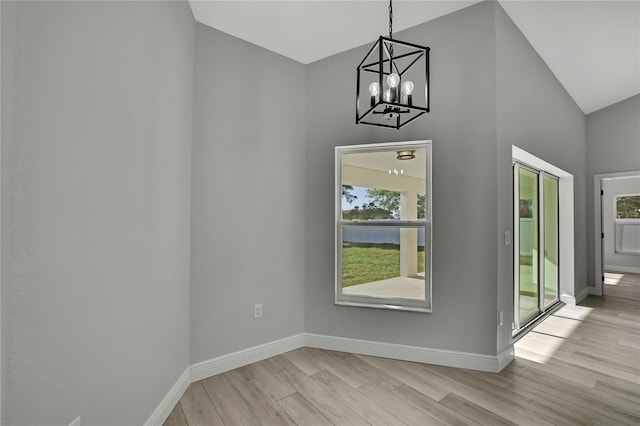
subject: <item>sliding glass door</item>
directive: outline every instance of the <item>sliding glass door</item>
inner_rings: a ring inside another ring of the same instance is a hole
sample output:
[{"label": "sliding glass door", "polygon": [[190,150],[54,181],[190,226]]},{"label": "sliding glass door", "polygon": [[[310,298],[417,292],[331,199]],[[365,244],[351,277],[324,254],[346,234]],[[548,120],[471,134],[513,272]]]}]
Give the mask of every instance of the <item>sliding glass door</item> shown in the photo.
[{"label": "sliding glass door", "polygon": [[517,194],[518,206],[517,213],[518,251],[516,272],[518,284],[517,293],[518,315],[519,323],[524,324],[539,314],[540,310],[538,286],[540,281],[538,263],[539,243],[539,222],[538,173],[517,164]]},{"label": "sliding glass door", "polygon": [[558,179],[548,174],[515,162],[514,167],[514,248],[514,333],[525,326],[558,301]]},{"label": "sliding glass door", "polygon": [[543,231],[544,235],[543,239],[544,243],[543,263],[544,271],[544,289],[542,302],[545,309],[557,302],[559,297],[558,290],[559,281],[558,278],[559,242],[558,233],[559,227],[558,179],[547,174],[543,174]]}]

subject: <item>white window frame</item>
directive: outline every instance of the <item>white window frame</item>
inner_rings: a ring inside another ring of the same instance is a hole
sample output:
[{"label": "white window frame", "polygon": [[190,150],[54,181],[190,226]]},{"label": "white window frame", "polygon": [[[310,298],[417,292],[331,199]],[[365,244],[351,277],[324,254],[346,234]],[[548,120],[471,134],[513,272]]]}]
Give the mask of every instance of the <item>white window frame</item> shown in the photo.
[{"label": "white window frame", "polygon": [[622,248],[622,241],[620,241],[621,235],[625,233],[625,227],[636,227],[640,226],[640,218],[624,219],[618,219],[617,214],[618,214],[617,205],[618,198],[625,197],[636,197],[640,196],[640,193],[631,193],[627,194],[616,194],[613,198],[614,208],[613,206],[614,216],[614,244],[613,248],[615,254],[640,255],[640,250],[630,250]]},{"label": "white window frame", "polygon": [[[412,141],[339,146],[335,147],[335,289],[335,303],[338,305],[364,307],[428,313],[432,312],[432,210],[432,157],[431,140],[423,140],[419,141]],[[412,221],[392,220],[383,222],[361,222],[357,224],[342,221],[342,154],[362,153],[376,151],[390,151],[411,150],[424,149],[426,153],[425,200],[426,205],[425,218],[418,221]],[[424,226],[425,238],[425,300],[398,298],[390,298],[343,294],[342,288],[342,230],[346,226],[418,228]]]}]

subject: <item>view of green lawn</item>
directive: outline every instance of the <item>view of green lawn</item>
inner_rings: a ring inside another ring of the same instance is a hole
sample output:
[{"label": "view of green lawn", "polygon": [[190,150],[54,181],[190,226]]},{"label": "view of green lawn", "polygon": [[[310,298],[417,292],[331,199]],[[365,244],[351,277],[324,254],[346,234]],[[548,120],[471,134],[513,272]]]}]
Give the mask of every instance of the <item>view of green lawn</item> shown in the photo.
[{"label": "view of green lawn", "polygon": [[[396,244],[345,243],[343,245],[342,272],[343,277],[342,282],[344,287],[398,277],[400,269],[400,246]],[[424,247],[418,247],[418,272],[424,272],[425,257],[424,254]]]}]

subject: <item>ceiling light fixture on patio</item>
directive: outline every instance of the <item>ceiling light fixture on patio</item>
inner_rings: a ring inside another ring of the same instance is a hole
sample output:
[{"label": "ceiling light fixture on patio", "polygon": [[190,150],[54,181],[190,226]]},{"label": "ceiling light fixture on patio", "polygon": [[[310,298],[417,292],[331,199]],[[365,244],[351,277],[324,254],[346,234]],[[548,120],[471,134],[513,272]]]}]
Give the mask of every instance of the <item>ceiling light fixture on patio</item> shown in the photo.
[{"label": "ceiling light fixture on patio", "polygon": [[414,159],[415,157],[415,150],[406,150],[404,151],[397,151],[397,160],[407,160]]},{"label": "ceiling light fixture on patio", "polygon": [[[430,111],[429,88],[429,56],[430,48],[410,43],[394,40],[392,32],[393,18],[392,0],[389,0],[389,37],[380,36],[357,68],[356,107],[356,123],[399,129],[424,114]],[[370,96],[360,96],[367,90]]]}]

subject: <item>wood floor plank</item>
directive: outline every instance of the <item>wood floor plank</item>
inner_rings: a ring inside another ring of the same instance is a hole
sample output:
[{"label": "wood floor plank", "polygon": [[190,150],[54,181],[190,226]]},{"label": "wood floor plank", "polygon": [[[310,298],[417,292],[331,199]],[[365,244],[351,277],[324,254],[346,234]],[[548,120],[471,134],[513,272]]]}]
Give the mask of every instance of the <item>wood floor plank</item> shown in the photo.
[{"label": "wood floor plank", "polygon": [[299,393],[295,393],[278,401],[278,403],[298,425],[321,426],[333,426],[331,422],[330,422],[303,397]]},{"label": "wood floor plank", "polygon": [[604,424],[636,424],[640,423],[640,418],[638,418],[624,406],[620,406],[620,401],[613,401],[605,402],[598,399],[593,390],[582,391],[579,389],[568,387],[561,381],[538,372],[532,372],[531,375],[522,374],[522,376],[514,378],[513,382],[511,386],[522,385],[535,389],[560,401],[566,406],[576,407],[577,408],[570,412],[572,414],[580,410],[590,412],[590,417],[601,419]]},{"label": "wood floor plank", "polygon": [[551,424],[561,424],[567,426],[579,426],[581,423],[566,415],[563,411],[559,411],[539,401],[533,400],[514,392],[510,389],[501,387],[480,379],[473,375],[468,373],[467,370],[441,366],[430,366],[435,370],[457,382],[487,394],[499,400],[510,404],[536,416]]},{"label": "wood floor plank", "polygon": [[519,374],[520,370],[517,370],[518,366],[527,366],[534,369],[547,372],[563,379],[584,387],[590,388],[594,387],[599,377],[596,372],[584,369],[582,367],[551,359],[544,363],[538,363],[523,359],[516,359],[501,373],[508,376],[512,379]]},{"label": "wood floor plank", "polygon": [[624,411],[634,415],[638,412],[634,408],[640,411],[640,406],[629,405],[626,401],[640,398],[640,386],[630,382],[600,374],[597,382],[601,383],[600,387],[606,384],[613,388],[617,388],[625,398],[621,399],[617,396],[612,395],[612,392],[603,391],[595,385],[593,388],[580,386],[576,386],[560,377],[552,371],[549,371],[531,362],[528,367],[520,369],[516,375],[512,376],[514,381],[527,382],[531,385],[538,383],[544,388],[548,388],[550,394],[563,398],[577,397],[576,401],[581,401],[590,406],[600,407],[605,410],[612,408],[618,407]]},{"label": "wood floor plank", "polygon": [[617,342],[619,345],[627,347],[633,349],[633,348],[637,348],[639,346],[639,342],[636,340],[632,340],[618,339]]},{"label": "wood floor plank", "polygon": [[582,301],[580,305],[593,308],[604,308],[610,310],[615,310],[616,313],[625,312],[636,312],[640,311],[640,307],[637,302],[638,301],[612,297],[604,296],[602,297],[598,297],[588,298]]},{"label": "wood floor plank", "polygon": [[317,363],[332,373],[351,386],[356,388],[369,381],[367,377],[363,376],[359,372],[355,370],[339,356],[332,351],[321,350],[314,348],[303,348],[302,351]]},{"label": "wood floor plank", "polygon": [[640,274],[632,274],[605,272],[604,275],[604,281],[603,292],[606,297],[612,297],[635,300],[640,300]]},{"label": "wood floor plank", "polygon": [[466,417],[440,403],[435,401],[405,384],[404,383],[391,391],[391,393],[422,411],[428,413],[442,423],[451,426],[455,426],[474,425],[478,424],[473,420]]},{"label": "wood floor plank", "polygon": [[384,426],[382,425],[394,426],[405,425],[399,419],[391,414],[382,407],[374,402],[369,398],[356,391],[332,373],[327,370],[323,370],[310,377],[327,391],[337,396],[340,400],[357,414],[370,424]]},{"label": "wood floor plank", "polygon": [[462,415],[477,422],[482,425],[516,425],[516,424],[488,410],[469,401],[454,393],[450,393],[440,401],[441,404]]},{"label": "wood floor plank", "polygon": [[243,367],[224,374],[231,384],[239,393],[247,406],[260,423],[265,426],[294,425],[296,424],[282,408],[265,390],[246,367]]},{"label": "wood floor plank", "polygon": [[358,358],[378,369],[386,372],[403,383],[413,388],[436,401],[440,400],[449,393],[449,390],[425,380],[403,367],[408,367],[410,363],[404,363],[400,361],[362,355],[357,355]]},{"label": "wood floor plank", "polygon": [[427,413],[417,408],[376,384],[369,381],[358,389],[360,393],[370,399],[406,424],[419,426],[432,425],[445,425]]},{"label": "wood floor plank", "polygon": [[271,369],[267,367],[264,361],[263,361],[246,366],[262,387],[273,399],[277,401],[286,396],[292,395],[296,391],[287,382],[283,380]]},{"label": "wood floor plank", "polygon": [[625,381],[603,380],[598,380],[594,389],[599,390],[631,402],[636,404],[640,408],[640,387],[637,386]]},{"label": "wood floor plank", "polygon": [[573,350],[586,350],[592,353],[606,357],[607,356],[614,356],[622,361],[632,361],[635,359],[639,363],[637,348],[640,344],[640,339],[631,345],[621,345],[618,341],[611,342],[604,345],[601,340],[589,336],[585,336],[579,339],[569,340],[566,343],[571,346]]},{"label": "wood floor plank", "polygon": [[[551,394],[547,393],[535,386],[530,386],[530,383],[523,383],[516,381],[511,384],[508,389],[517,394],[538,402],[551,409],[559,411],[564,410],[566,415],[581,424],[592,424],[596,418],[590,410],[572,410],[568,404],[563,400],[559,399]],[[604,418],[601,418],[602,423]]]},{"label": "wood floor plank", "polygon": [[615,366],[611,363],[602,363],[584,357],[567,355],[560,351],[558,351],[554,357],[555,359],[596,372],[603,373],[610,376],[631,382],[640,385],[640,374],[639,374],[624,370]]},{"label": "wood floor plank", "polygon": [[174,408],[167,419],[162,426],[189,426],[185,416],[180,402],[179,402]]},{"label": "wood floor plank", "polygon": [[619,313],[612,315],[598,311],[594,311],[586,320],[591,321],[600,326],[613,326],[620,327],[613,332],[618,333],[634,335],[639,335],[640,331],[635,327],[637,325],[632,317],[624,316]]},{"label": "wood floor plank", "polygon": [[251,426],[260,426],[260,423],[247,406],[238,391],[230,384],[228,380],[223,374],[220,374],[201,381],[205,390],[223,421],[226,426],[236,425]]},{"label": "wood floor plank", "polygon": [[347,364],[349,368],[359,373],[361,376],[385,389],[390,391],[398,386],[403,385],[401,381],[381,370],[363,361],[356,356],[352,354],[340,352],[333,352],[334,355],[338,357]]},{"label": "wood floor plank", "polygon": [[516,424],[528,424],[549,425],[552,424],[522,409],[507,402],[466,385],[455,381],[435,370],[426,364],[408,363],[412,372],[426,380],[441,388],[450,390],[451,393],[455,393],[464,399],[486,409],[487,410]]},{"label": "wood floor plank", "polygon": [[324,389],[312,379],[299,369],[283,356],[277,356],[266,360],[266,364],[272,368],[300,394],[331,422],[337,425],[345,424],[352,425],[367,425],[366,421],[351,410],[336,396]]},{"label": "wood floor plank", "polygon": [[319,365],[310,357],[303,350],[303,348],[288,352],[282,355],[284,356],[306,374],[310,376],[317,373],[321,371],[323,367]]},{"label": "wood floor plank", "polygon": [[201,382],[195,382],[189,386],[180,400],[186,420],[190,426],[205,425],[220,426],[224,426],[223,422],[210,399],[205,391]]},{"label": "wood floor plank", "polygon": [[[633,319],[633,316],[623,316],[618,313],[613,314],[601,311],[595,310],[585,319],[584,323],[590,325],[590,329],[604,335],[625,335],[638,337],[640,334],[640,330],[637,329],[637,325]],[[584,333],[584,330],[579,330],[579,333]]]},{"label": "wood floor plank", "polygon": [[533,331],[558,337],[562,337],[565,338],[571,335],[572,333],[582,322],[577,320],[551,315],[547,319],[536,326]]},{"label": "wood floor plank", "polygon": [[558,351],[565,342],[564,338],[536,332],[532,330],[520,339],[514,346],[514,352],[516,357],[521,358],[525,358],[538,363],[544,364]]},{"label": "wood floor plank", "polygon": [[[640,373],[640,360],[634,356],[621,356],[611,352],[607,353],[601,352],[597,352],[580,348],[575,348],[572,353],[575,358],[587,361],[593,363],[606,364],[612,368],[634,374],[637,377]],[[598,367],[599,371],[602,367]]]},{"label": "wood floor plank", "polygon": [[617,421],[610,416],[590,406],[574,405],[567,401],[567,398],[561,398],[556,394],[547,391],[547,388],[533,381],[516,379],[509,387],[510,390],[523,396],[539,402],[557,411],[562,412],[582,424],[593,424],[608,425],[629,424]]},{"label": "wood floor plank", "polygon": [[507,377],[503,376],[498,373],[493,373],[481,371],[471,370],[465,370],[466,372],[475,376],[481,379],[496,386],[503,388],[507,388],[512,380]]}]

